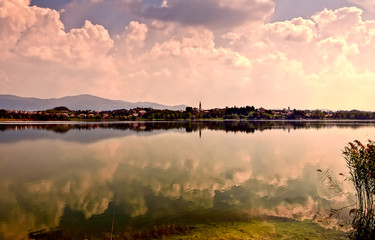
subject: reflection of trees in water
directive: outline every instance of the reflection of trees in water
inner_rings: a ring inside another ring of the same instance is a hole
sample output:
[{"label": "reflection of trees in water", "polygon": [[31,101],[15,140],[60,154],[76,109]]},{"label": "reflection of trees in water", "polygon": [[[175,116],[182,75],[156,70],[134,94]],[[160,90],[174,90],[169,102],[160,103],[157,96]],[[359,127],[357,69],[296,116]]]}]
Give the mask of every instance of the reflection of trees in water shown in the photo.
[{"label": "reflection of trees in water", "polygon": [[[174,129],[178,128],[183,129],[187,129],[186,126],[190,127],[191,131],[197,131],[200,129],[208,129],[222,131],[252,131],[271,129],[283,129],[287,130],[290,127],[300,128],[331,127],[336,126],[333,124],[329,124],[329,126],[324,126],[324,123],[299,123],[295,124],[288,122],[242,122],[238,121],[234,122],[220,121],[214,122],[187,122],[149,123],[139,122],[127,124],[114,124],[110,123],[98,124],[84,124],[81,126],[75,127],[75,125],[65,124],[63,129],[89,130],[97,128],[119,129],[119,131],[129,129],[136,131],[151,131],[162,127],[165,129]],[[269,207],[274,208],[275,205],[284,204],[292,205],[296,203],[306,208],[306,202],[310,199],[304,195],[298,193],[294,195],[289,192],[281,192],[282,189],[287,190],[289,188],[283,188],[277,192],[277,198],[273,197],[259,196],[258,192],[253,191],[257,189],[259,192],[263,192],[261,190],[267,189],[267,186],[261,185],[257,188],[254,187],[258,185],[250,184],[241,185],[241,186],[234,187],[227,191],[219,191],[215,192],[214,205],[216,209],[221,206],[226,207],[234,206],[236,203],[240,203],[244,206],[249,207],[259,205],[258,202],[265,204]],[[163,197],[161,192],[155,192],[154,197],[152,192],[148,193],[140,190],[148,187],[148,183],[143,183],[137,188],[135,188],[134,181],[128,181],[134,190],[124,194],[124,197],[130,198],[130,193],[135,192],[133,193],[145,192],[146,209],[149,209],[149,214],[159,212],[159,218],[152,218],[155,219],[171,219],[176,217],[175,213],[184,214],[177,211],[179,209],[188,209],[193,210],[193,208],[189,208],[193,201],[197,201],[198,198],[196,194],[191,194],[192,196],[188,202],[187,198],[180,198],[177,194],[178,200],[174,199],[167,194]],[[64,201],[65,204],[70,204],[74,210],[70,209],[71,211],[80,210],[86,214],[83,224],[88,224],[90,218],[91,220],[95,215],[95,219],[103,220],[102,213],[106,207],[107,201],[104,205],[104,208],[101,208],[100,211],[94,211],[94,215],[87,215],[87,212],[83,210],[83,207],[74,205],[74,201]],[[233,173],[225,171],[223,174],[224,177],[215,175],[211,176],[214,180],[213,182],[225,183],[224,179],[233,179]],[[162,184],[164,180],[165,185],[170,184],[171,180],[164,177],[169,174],[165,169],[161,169],[158,178]],[[127,171],[124,171],[130,167],[125,164],[125,168],[119,169],[118,173],[124,173],[124,176],[134,173],[134,176],[143,176],[135,171],[136,167]],[[132,198],[134,201],[123,203],[126,207],[124,212],[131,213],[127,208],[135,208],[130,204],[133,202],[138,201],[138,198]],[[181,160],[186,168],[186,172],[191,171],[193,164],[188,160],[185,161]],[[179,168],[171,168],[170,172],[172,172],[180,177],[185,173]],[[205,172],[201,171],[200,173],[192,177],[199,178],[201,182],[211,182],[209,181],[205,181]],[[314,189],[308,188],[310,187],[303,182],[301,189],[308,191],[310,195]],[[150,169],[150,173],[145,174],[144,176],[154,176],[158,172],[154,168]],[[102,224],[110,229],[110,220],[105,220]],[[77,199],[86,199],[85,195],[77,193]],[[154,161],[155,154],[150,154],[150,162]],[[61,171],[63,168],[58,168],[59,171],[64,172],[64,176],[67,175],[68,171]],[[65,219],[68,219],[69,211],[68,211],[62,215],[65,215]],[[232,161],[229,165],[223,165],[230,168],[234,165]],[[289,189],[297,189],[295,185],[291,185]],[[206,165],[202,167],[208,168],[213,165]],[[95,182],[91,185],[98,186],[98,182]],[[73,169],[77,168],[69,165],[69,169]],[[274,189],[270,189],[270,193],[276,192]],[[97,177],[97,171],[94,172],[93,176]],[[337,126],[345,126],[338,122]],[[168,213],[171,215],[161,215],[164,213]],[[78,174],[87,177],[87,176],[78,172]],[[176,211],[171,207],[176,206]],[[78,219],[80,219],[79,214],[76,214]],[[145,168],[139,168],[144,172]],[[37,199],[38,195],[35,195],[34,199]],[[195,218],[199,218],[199,214],[197,214]],[[108,212],[112,210],[109,206]],[[212,197],[210,194],[209,199],[210,201]],[[266,152],[261,152],[264,156]],[[69,196],[74,195],[69,192]],[[104,195],[102,193],[94,195]],[[151,211],[153,206],[155,211]],[[163,202],[168,204],[162,205]],[[40,129],[44,129],[42,125]],[[90,166],[92,166],[92,162],[90,162]],[[183,182],[183,180],[179,180],[179,182]],[[196,187],[193,191],[197,191]],[[196,205],[192,206],[196,209]],[[177,180],[177,177],[172,178]],[[136,218],[140,221],[141,218]],[[69,226],[65,225],[66,229]],[[311,194],[314,196],[318,194]],[[89,131],[93,133],[95,131]],[[273,163],[271,166],[275,166]],[[157,215],[151,215],[155,217]]]},{"label": "reflection of trees in water", "polygon": [[111,228],[111,224],[112,220],[114,207],[116,208],[116,224],[117,230],[120,230],[119,227],[121,226],[121,231],[125,230],[130,219],[130,215],[126,213],[124,205],[120,204],[115,205],[113,201],[108,203],[108,208],[101,214],[94,215],[86,219],[83,211],[76,210],[72,210],[70,206],[65,206],[62,216],[60,217],[59,228],[68,236],[74,239],[83,239],[85,233],[89,233],[93,235],[100,235],[105,232],[110,232]]},{"label": "reflection of trees in water", "polygon": [[354,129],[367,126],[375,126],[375,122],[371,121],[163,121],[161,122],[123,122],[109,123],[105,122],[97,123],[79,123],[81,122],[67,124],[55,123],[41,124],[35,123],[6,124],[0,125],[0,131],[13,130],[19,130],[36,129],[52,131],[59,133],[65,133],[71,130],[91,130],[100,128],[105,129],[127,130],[138,131],[169,130],[174,129],[184,129],[188,132],[195,132],[203,129],[216,130],[220,130],[228,132],[240,132],[253,133],[256,131],[260,131],[272,129],[294,130],[301,129],[319,129],[336,127],[337,128],[352,128]]}]

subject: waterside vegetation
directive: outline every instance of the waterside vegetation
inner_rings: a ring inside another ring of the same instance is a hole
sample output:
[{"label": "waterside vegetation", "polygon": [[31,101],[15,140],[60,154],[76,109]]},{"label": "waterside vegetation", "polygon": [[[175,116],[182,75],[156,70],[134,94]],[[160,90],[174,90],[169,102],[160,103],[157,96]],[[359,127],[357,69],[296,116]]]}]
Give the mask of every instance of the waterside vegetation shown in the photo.
[{"label": "waterside vegetation", "polygon": [[[366,146],[356,139],[354,142],[349,142],[347,146],[345,146],[343,153],[349,172],[349,176],[346,176],[342,173],[338,174],[346,178],[342,181],[338,181],[332,174],[329,169],[323,172],[321,169],[316,170],[323,173],[323,181],[325,183],[339,194],[348,197],[347,193],[343,191],[342,186],[345,181],[349,181],[353,186],[355,190],[355,198],[351,199],[352,204],[338,209],[330,209],[329,215],[324,219],[325,221],[334,218],[344,220],[346,227],[349,227],[349,238],[355,240],[366,240],[375,239],[375,142],[368,140]],[[341,223],[340,225],[344,227]]]},{"label": "waterside vegetation", "polygon": [[194,120],[201,119],[232,120],[338,120],[342,119],[359,120],[375,120],[375,112],[354,110],[348,111],[309,110],[301,110],[291,109],[276,110],[260,108],[256,109],[254,106],[238,107],[234,107],[218,108],[206,110],[199,108],[188,107],[183,111],[170,110],[164,109],[164,110],[149,108],[119,109],[110,111],[76,110],[71,110],[65,107],[61,106],[52,109],[40,111],[32,111],[0,110],[0,120],[30,120],[35,121],[58,120],[68,121],[81,120],[102,121],[100,120],[113,121],[136,121],[149,120],[153,121],[164,120]]},{"label": "waterside vegetation", "polygon": [[346,146],[343,153],[345,157],[347,165],[349,169],[350,179],[354,186],[356,191],[356,208],[351,209],[350,212],[353,218],[351,225],[353,229],[350,234],[350,239],[361,239],[366,240],[375,239],[375,143],[369,140],[368,144],[364,145],[359,141],[355,141]]}]

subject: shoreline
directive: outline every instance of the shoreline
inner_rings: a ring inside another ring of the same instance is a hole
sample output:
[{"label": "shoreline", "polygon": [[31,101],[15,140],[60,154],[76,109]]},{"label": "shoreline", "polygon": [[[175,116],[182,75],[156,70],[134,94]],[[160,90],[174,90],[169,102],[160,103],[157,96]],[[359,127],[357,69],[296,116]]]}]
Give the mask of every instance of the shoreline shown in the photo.
[{"label": "shoreline", "polygon": [[240,119],[187,119],[163,120],[150,120],[146,119],[134,120],[91,120],[87,119],[81,120],[46,120],[18,119],[0,119],[0,124],[7,124],[11,123],[16,124],[29,124],[27,123],[36,124],[65,124],[88,123],[93,123],[97,124],[104,123],[146,123],[179,122],[189,122],[193,123],[206,122],[272,122],[309,123],[347,123],[375,123],[375,119],[371,120],[355,119],[292,119],[256,119],[252,120]]}]

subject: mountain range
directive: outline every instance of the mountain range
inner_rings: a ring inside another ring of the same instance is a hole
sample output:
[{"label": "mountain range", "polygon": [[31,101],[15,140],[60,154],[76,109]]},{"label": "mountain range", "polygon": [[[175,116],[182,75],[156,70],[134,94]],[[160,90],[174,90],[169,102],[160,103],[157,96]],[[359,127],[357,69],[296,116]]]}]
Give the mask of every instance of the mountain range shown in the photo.
[{"label": "mountain range", "polygon": [[142,108],[165,109],[174,110],[185,110],[187,106],[183,105],[169,106],[151,102],[138,102],[134,103],[120,100],[112,100],[91,95],[86,94],[74,96],[69,96],[58,98],[43,99],[37,98],[29,98],[6,94],[0,94],[0,109],[12,110],[29,111],[45,110],[60,106],[64,106],[72,110],[93,110],[102,111],[106,110],[127,109],[131,109],[139,107]]}]

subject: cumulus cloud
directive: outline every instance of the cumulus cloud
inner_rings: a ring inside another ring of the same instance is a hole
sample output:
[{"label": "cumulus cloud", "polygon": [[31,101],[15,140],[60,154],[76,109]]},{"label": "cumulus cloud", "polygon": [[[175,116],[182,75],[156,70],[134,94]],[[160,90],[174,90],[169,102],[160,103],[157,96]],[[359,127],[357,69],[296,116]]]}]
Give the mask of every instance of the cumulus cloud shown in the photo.
[{"label": "cumulus cloud", "polygon": [[89,88],[100,84],[100,79],[91,78],[93,74],[103,77],[103,73],[110,74],[114,72],[112,60],[109,54],[113,46],[113,41],[109,36],[108,31],[102,26],[86,21],[82,27],[65,32],[64,25],[60,19],[60,13],[49,8],[28,7],[29,1],[3,1],[1,8],[0,24],[3,26],[0,35],[1,52],[0,59],[3,70],[10,81],[2,91],[10,92],[14,89],[19,89],[21,95],[30,95],[26,92],[42,93],[51,91],[51,85],[55,87],[55,93],[61,90],[65,91],[69,89],[74,92],[77,86],[85,86]]},{"label": "cumulus cloud", "polygon": [[305,42],[309,42],[315,37],[316,31],[316,27],[314,22],[310,20],[306,20],[301,18],[295,18],[290,21],[278,22],[270,24],[265,25],[265,31],[269,33],[267,37],[271,38],[275,42],[287,40],[288,41]]},{"label": "cumulus cloud", "polygon": [[186,25],[199,25],[216,28],[233,27],[245,23],[243,22],[253,21],[262,22],[273,12],[274,6],[273,2],[269,0],[237,0],[233,1],[225,0],[207,0],[203,1],[197,0],[191,0],[187,1],[183,0],[164,0],[161,6],[148,5],[142,0],[122,0],[123,4],[126,8],[131,10],[133,14],[148,19],[153,19],[170,22],[177,22]]},{"label": "cumulus cloud", "polygon": [[375,12],[375,2],[371,0],[348,0],[351,2],[356,4],[373,13]]},{"label": "cumulus cloud", "polygon": [[[368,53],[373,50],[374,33],[373,35],[374,21],[363,21],[361,17],[363,11],[354,7],[347,7],[334,10],[326,9],[313,15],[310,19],[297,18],[287,21],[264,24],[255,31],[251,32],[238,29],[223,36],[231,41],[232,47],[253,61],[253,70],[251,79],[256,83],[252,87],[257,100],[261,99],[258,103],[266,102],[269,97],[293,104],[303,99],[307,105],[318,106],[330,102],[329,107],[336,109],[343,108],[348,109],[360,106],[363,110],[367,108],[365,102],[369,100],[370,93],[367,86],[374,86],[375,82],[369,81],[369,77],[374,75],[374,66]],[[350,91],[353,98],[345,97]],[[358,90],[353,93],[353,89]]]},{"label": "cumulus cloud", "polygon": [[[121,56],[131,56],[131,52],[132,53],[135,51],[135,53],[139,53],[139,51],[136,51],[144,47],[145,41],[147,35],[148,29],[147,25],[134,21],[132,21],[126,26],[124,31],[122,35],[117,39],[118,41],[117,48],[118,46],[118,54],[124,54]],[[130,60],[132,59],[127,59]]]},{"label": "cumulus cloud", "polygon": [[64,26],[60,19],[60,15],[57,11],[45,8],[33,7],[27,7],[28,1],[6,1],[1,10],[1,27],[0,39],[2,46],[1,52],[3,57],[8,54],[19,55],[26,57],[34,57],[38,59],[55,60],[63,61],[67,59],[70,61],[74,59],[87,61],[92,60],[98,57],[107,55],[108,51],[113,47],[113,40],[109,37],[108,32],[102,25],[95,25],[88,21],[80,29],[72,29],[68,32],[64,32]]},{"label": "cumulus cloud", "polygon": [[[231,88],[234,83],[235,86],[240,79],[240,75],[247,71],[251,68],[251,61],[237,52],[233,51],[229,48],[215,47],[214,38],[212,32],[206,30],[198,31],[193,30],[184,36],[179,38],[175,38],[159,43],[155,43],[150,50],[145,52],[139,56],[135,56],[135,64],[144,63],[140,65],[129,65],[128,61],[124,62],[124,66],[123,70],[131,68],[139,74],[128,76],[130,82],[134,85],[138,92],[135,94],[145,95],[152,92],[160,99],[166,101],[172,96],[181,98],[185,101],[190,101],[192,97],[190,94],[182,94],[180,93],[202,91],[202,96],[204,91],[210,89],[206,96],[213,99],[221,94],[225,94],[225,89]],[[223,74],[233,76],[227,82],[220,81]],[[142,87],[146,82],[148,86],[153,86],[151,89]],[[143,75],[144,82],[136,81]],[[174,91],[169,91],[164,87],[168,86]],[[168,95],[158,94],[168,91]],[[167,74],[161,74],[160,69],[163,69],[162,73],[169,73]],[[198,97],[195,101],[199,101]]]},{"label": "cumulus cloud", "polygon": [[[268,23],[264,21],[272,11],[274,5],[267,0],[210,1],[190,1],[170,0],[151,4],[145,1],[133,0],[122,1],[123,6],[135,12],[136,19],[124,24],[121,34],[111,35],[105,27],[92,21],[87,20],[79,27],[66,30],[61,18],[61,13],[51,9],[29,6],[29,1],[1,0],[0,15],[0,84],[2,93],[12,93],[25,96],[50,97],[86,93],[112,98],[134,101],[153,101],[169,104],[183,103],[193,105],[202,100],[206,108],[236,105],[251,105],[278,108],[289,106],[297,108],[353,108],[368,109],[366,102],[371,100],[375,65],[371,53],[375,51],[375,22],[362,20],[362,10],[355,7],[322,10],[309,18],[296,18],[286,21]],[[203,14],[197,10],[201,5],[209,13]],[[192,16],[183,15],[182,9],[186,10]],[[357,93],[347,96],[355,88]]]}]

